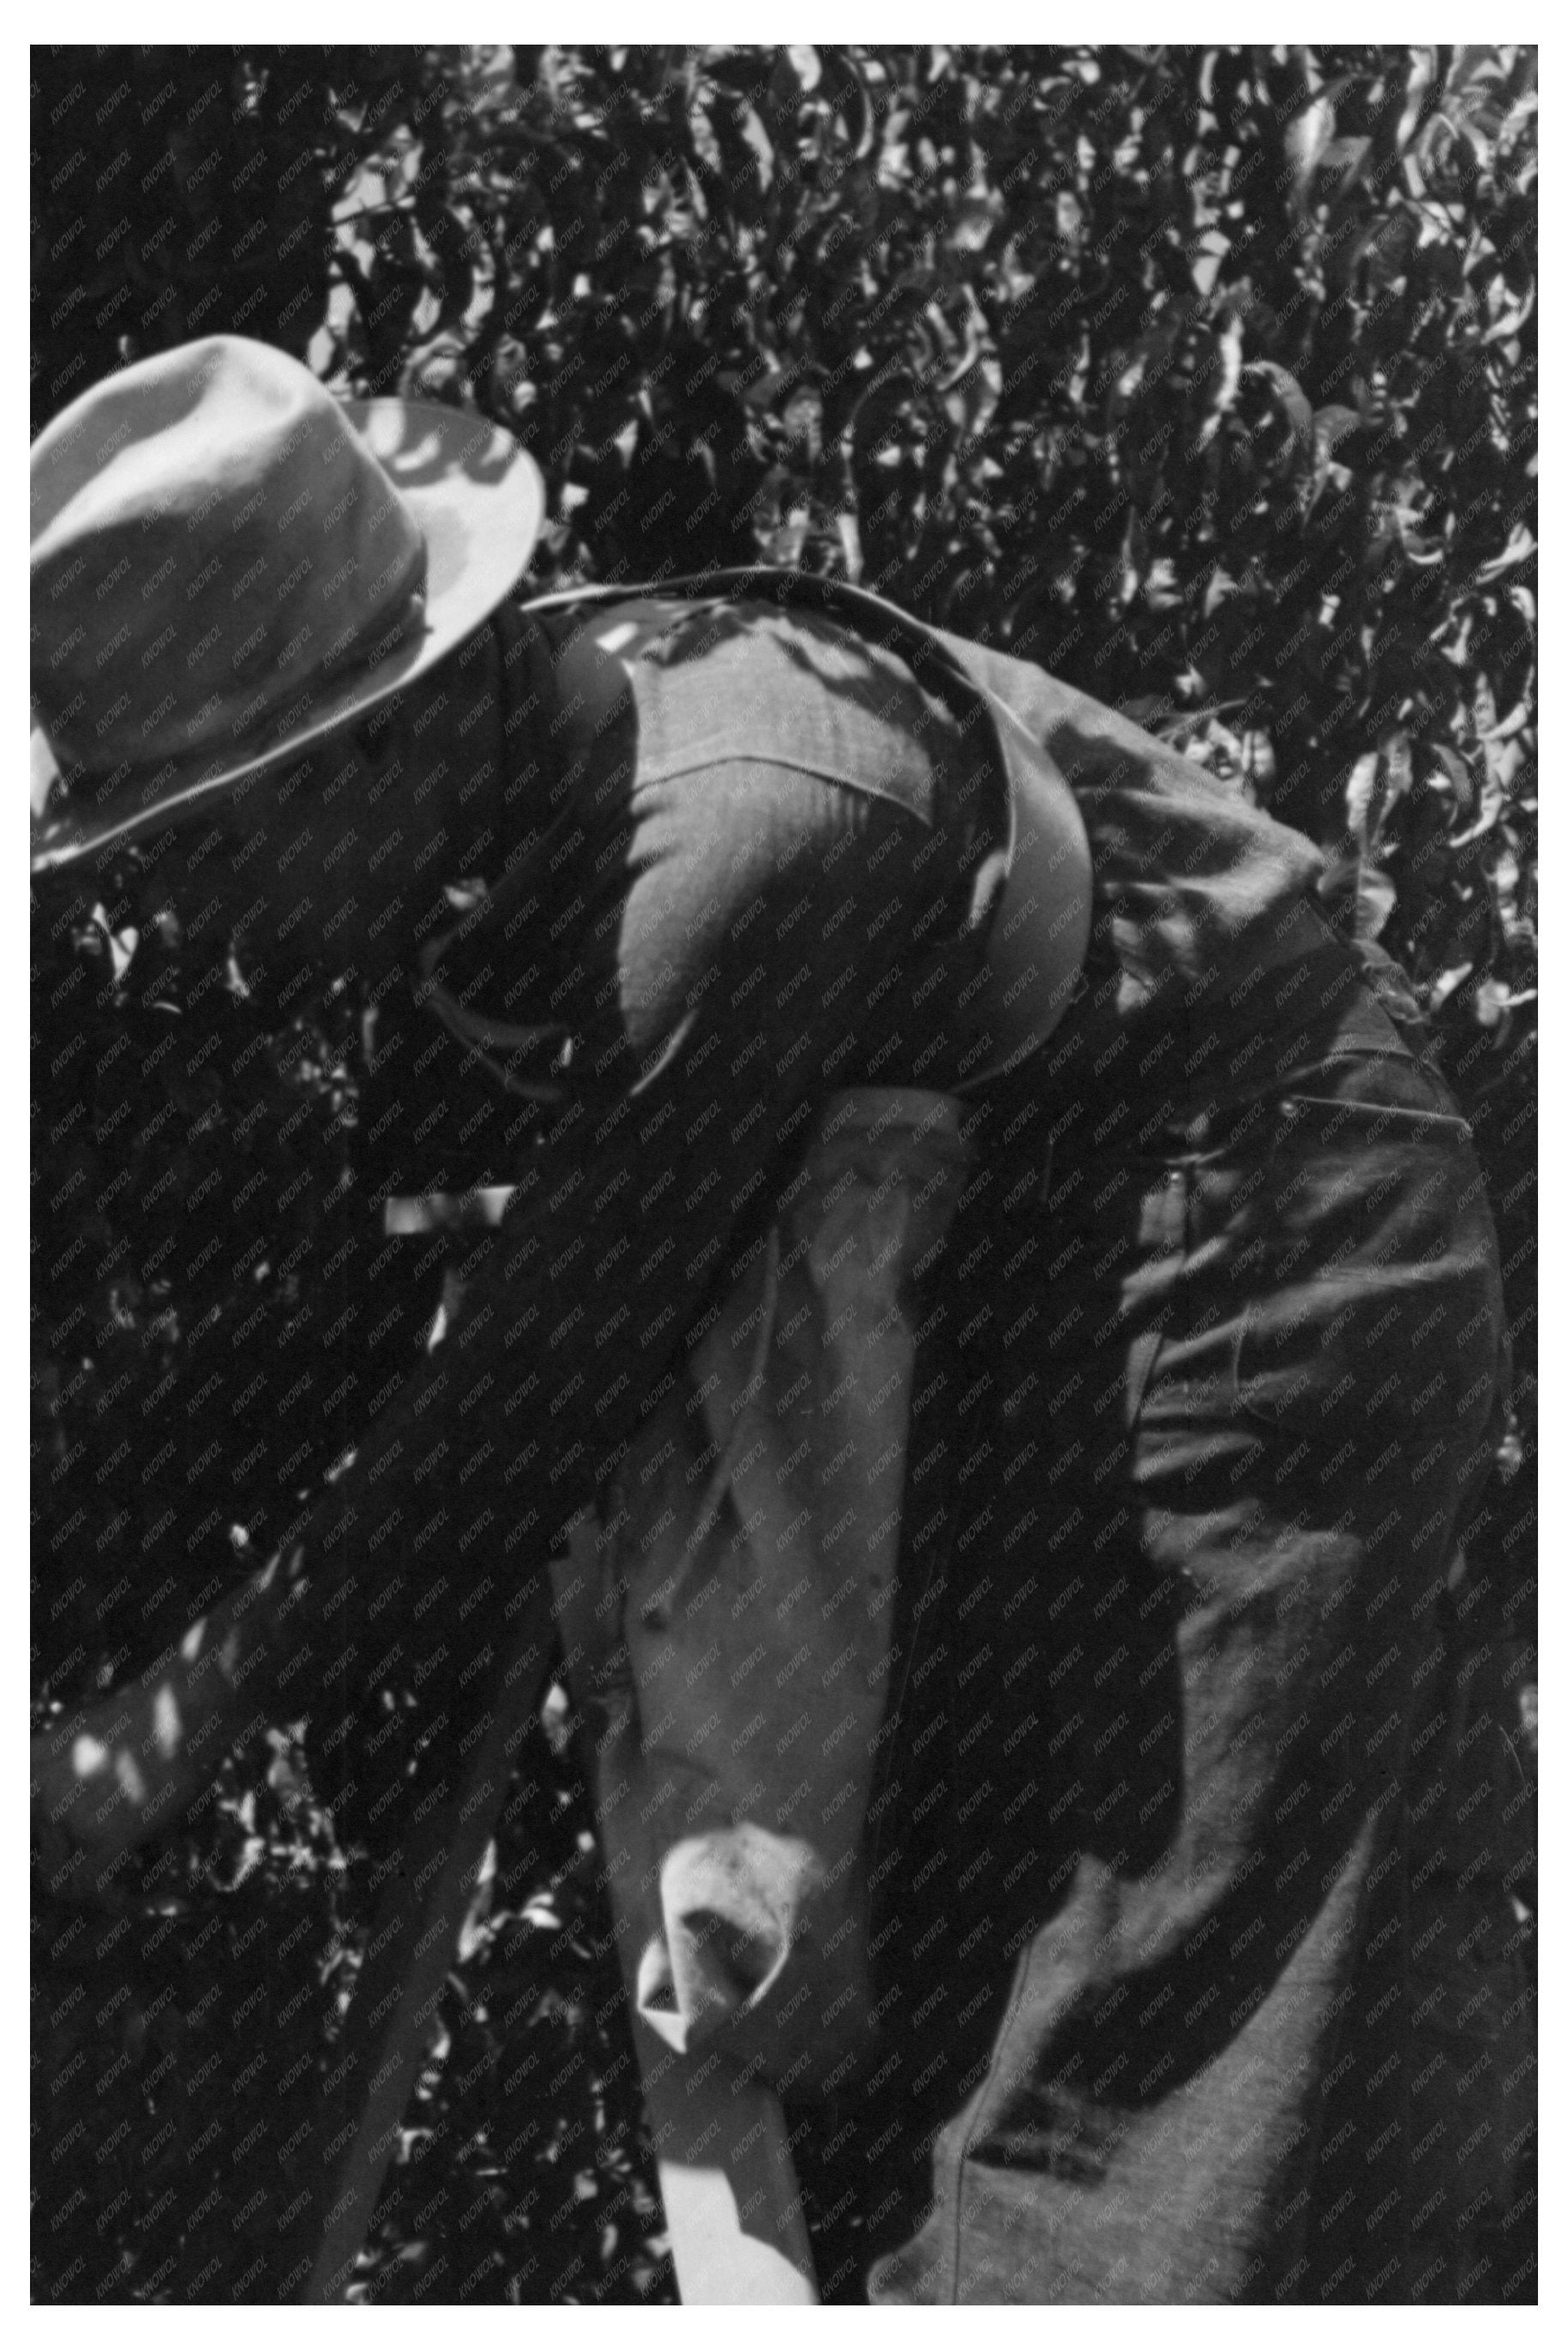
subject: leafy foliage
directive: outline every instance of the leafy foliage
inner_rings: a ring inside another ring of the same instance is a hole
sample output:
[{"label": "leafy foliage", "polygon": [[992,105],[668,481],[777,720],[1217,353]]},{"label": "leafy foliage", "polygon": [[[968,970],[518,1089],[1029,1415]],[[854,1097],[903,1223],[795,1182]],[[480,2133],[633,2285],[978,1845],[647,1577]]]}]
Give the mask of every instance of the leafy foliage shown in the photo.
[{"label": "leafy foliage", "polygon": [[[345,385],[469,404],[515,430],[545,470],[552,503],[539,578],[643,578],[757,558],[842,573],[937,621],[1037,660],[1141,720],[1324,844],[1334,919],[1405,962],[1483,1149],[1502,1236],[1524,1422],[1532,1421],[1535,933],[1535,54],[1527,47],[35,50],[33,332],[36,424],[123,360],[214,330],[261,335]],[[259,1002],[235,963],[200,967],[138,919],[135,858],[102,902],[40,893],[35,922],[35,1685],[40,1711],[111,1680],[179,1625],[331,1470],[440,1301],[439,1254],[377,1255],[363,1235],[376,1148],[358,1112],[364,1044],[351,989],[308,1006]],[[375,1701],[394,1730],[337,1812],[343,1741],[283,1722],[208,1829],[108,1929],[46,1917],[36,1926],[38,2098],[61,2161],[40,2167],[35,2291],[41,2298],[269,2299],[287,2260],[289,2116],[327,2064],[361,1935],[376,1796],[407,1782],[440,1696],[389,1681]],[[638,2298],[669,2292],[570,1752],[540,1733],[519,1769],[493,1879],[469,1929],[365,2273],[377,2298]],[[1494,1487],[1472,1559],[1478,1622],[1529,1629],[1531,1484]],[[334,1330],[375,1279],[374,1343],[346,1364]],[[268,2181],[234,2219],[236,2165]]]}]

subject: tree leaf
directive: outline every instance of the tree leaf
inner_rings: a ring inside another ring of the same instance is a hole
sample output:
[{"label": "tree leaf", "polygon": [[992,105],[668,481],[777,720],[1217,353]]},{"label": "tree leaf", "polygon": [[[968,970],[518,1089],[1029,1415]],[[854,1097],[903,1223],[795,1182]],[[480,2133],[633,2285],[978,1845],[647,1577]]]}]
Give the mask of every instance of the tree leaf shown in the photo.
[{"label": "tree leaf", "polygon": [[1363,419],[1355,410],[1341,403],[1330,403],[1314,411],[1313,421],[1313,431],[1315,448],[1320,460],[1326,459],[1345,437],[1363,429]]},{"label": "tree leaf", "polygon": [[1475,792],[1469,770],[1459,754],[1449,746],[1430,743],[1427,747],[1429,757],[1436,763],[1440,782],[1435,777],[1430,779],[1432,788],[1450,792],[1458,815],[1462,817],[1468,815],[1475,805]]},{"label": "tree leaf", "polygon": [[1352,839],[1364,852],[1375,831],[1376,805],[1378,798],[1380,760],[1377,752],[1366,754],[1355,763],[1345,786],[1345,802],[1346,827]]},{"label": "tree leaf", "polygon": [[1334,108],[1326,95],[1320,95],[1286,126],[1283,141],[1286,157],[1292,171],[1292,201],[1298,213],[1304,213],[1310,200],[1313,180],[1319,162],[1336,128]]},{"label": "tree leaf", "polygon": [[1296,377],[1276,361],[1262,359],[1247,362],[1242,370],[1243,376],[1261,380],[1282,411],[1289,428],[1293,452],[1303,461],[1311,461],[1314,448],[1313,408]]},{"label": "tree leaf", "polygon": [[1536,556],[1537,545],[1533,533],[1521,522],[1512,527],[1505,551],[1478,567],[1474,577],[1478,584],[1488,585]]}]

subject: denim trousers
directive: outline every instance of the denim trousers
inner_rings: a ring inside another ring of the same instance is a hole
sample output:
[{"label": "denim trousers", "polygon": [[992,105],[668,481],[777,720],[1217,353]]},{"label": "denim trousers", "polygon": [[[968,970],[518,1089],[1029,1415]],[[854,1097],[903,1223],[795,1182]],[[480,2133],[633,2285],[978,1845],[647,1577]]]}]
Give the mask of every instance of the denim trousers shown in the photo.
[{"label": "denim trousers", "polygon": [[[1469,1133],[1441,1082],[1366,998],[1271,1086],[1166,1125],[1133,1150],[1060,1167],[1002,1253],[988,1343],[1001,1374],[975,1475],[952,1498],[954,1534],[928,1689],[945,1691],[943,1734],[914,1762],[908,1723],[898,1800],[922,1816],[880,1931],[907,1963],[884,2008],[891,2050],[861,2111],[839,2118],[836,2183],[877,2148],[854,2195],[875,2215],[857,2262],[875,2303],[1402,2301],[1413,2283],[1407,1844],[1410,1759],[1441,1687],[1445,1575],[1495,1437],[1502,1322],[1494,1233]],[[985,1316],[971,1284],[963,1297],[971,1334]]]}]

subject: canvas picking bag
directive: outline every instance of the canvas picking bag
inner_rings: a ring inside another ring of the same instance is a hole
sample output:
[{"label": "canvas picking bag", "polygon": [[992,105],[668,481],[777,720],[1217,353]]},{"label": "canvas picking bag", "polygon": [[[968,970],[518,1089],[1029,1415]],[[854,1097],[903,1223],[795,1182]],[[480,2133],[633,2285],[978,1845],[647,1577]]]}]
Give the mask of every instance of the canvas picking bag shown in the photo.
[{"label": "canvas picking bag", "polygon": [[956,1208],[968,1160],[959,1102],[921,1090],[858,1088],[829,1097],[770,1230],[699,1327],[667,1397],[639,1429],[618,1482],[577,1523],[556,1583],[568,1681],[592,1735],[600,1827],[625,1976],[642,2027],[683,2055],[710,2049],[797,2100],[830,2095],[866,2054],[871,1991],[863,1833],[896,1677],[895,1594],[907,1487],[920,1467],[909,1453],[921,1289]]}]

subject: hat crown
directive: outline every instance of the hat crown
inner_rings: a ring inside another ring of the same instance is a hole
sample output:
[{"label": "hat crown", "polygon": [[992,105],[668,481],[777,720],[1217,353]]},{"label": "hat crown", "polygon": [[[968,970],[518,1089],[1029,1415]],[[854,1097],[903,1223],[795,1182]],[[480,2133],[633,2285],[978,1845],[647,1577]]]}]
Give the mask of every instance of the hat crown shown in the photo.
[{"label": "hat crown", "polygon": [[40,435],[31,454],[32,695],[59,764],[85,775],[106,775],[240,740],[296,694],[370,647],[410,606],[424,573],[424,543],[419,524],[338,401],[300,364],[267,345],[223,336],[164,353],[105,380]]},{"label": "hat crown", "polygon": [[33,874],[61,871],[195,816],[254,775],[301,756],[428,671],[481,626],[524,570],[545,520],[544,482],[510,432],[469,410],[399,398],[339,399],[288,354],[243,338],[221,336],[132,364],[82,395],[36,439],[31,452],[32,558],[30,796]]}]

